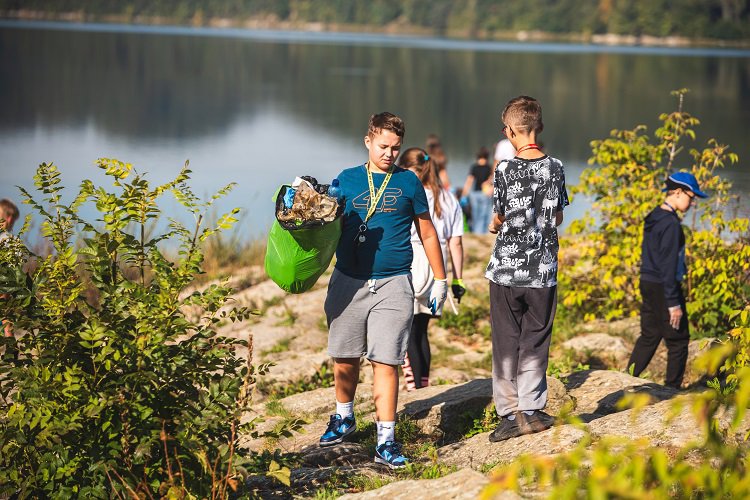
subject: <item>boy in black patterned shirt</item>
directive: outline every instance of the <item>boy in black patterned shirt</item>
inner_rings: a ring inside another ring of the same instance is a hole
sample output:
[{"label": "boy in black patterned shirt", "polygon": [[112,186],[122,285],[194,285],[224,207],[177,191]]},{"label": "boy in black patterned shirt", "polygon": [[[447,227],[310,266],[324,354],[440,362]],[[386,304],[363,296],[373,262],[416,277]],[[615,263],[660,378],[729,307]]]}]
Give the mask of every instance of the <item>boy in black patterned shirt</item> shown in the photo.
[{"label": "boy in black patterned shirt", "polygon": [[488,438],[493,442],[544,430],[552,426],[554,418],[542,411],[547,401],[546,371],[549,357],[549,347],[556,306],[558,236],[556,227],[562,223],[564,208],[568,203],[563,166],[561,162],[544,154],[535,142],[543,128],[541,106],[534,98],[521,96],[510,100],[502,113],[503,131],[516,149],[516,157],[497,164],[494,175],[494,217],[488,228],[493,233],[499,233],[485,275],[490,282],[490,317],[492,333],[493,367],[493,398],[501,422]]}]

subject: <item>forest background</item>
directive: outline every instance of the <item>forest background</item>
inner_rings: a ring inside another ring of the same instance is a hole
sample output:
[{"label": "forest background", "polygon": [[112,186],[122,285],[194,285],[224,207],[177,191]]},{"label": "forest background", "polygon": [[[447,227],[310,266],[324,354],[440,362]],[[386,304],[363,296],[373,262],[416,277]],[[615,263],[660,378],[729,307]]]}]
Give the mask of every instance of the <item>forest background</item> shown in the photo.
[{"label": "forest background", "polygon": [[95,2],[83,0],[0,0],[0,17],[164,24],[182,24],[239,27],[393,32],[484,39],[524,38],[650,43],[649,37],[670,38],[670,43],[723,41],[732,43],[747,42],[750,34],[750,0],[528,0],[521,2],[510,0],[168,0],[106,0]]}]

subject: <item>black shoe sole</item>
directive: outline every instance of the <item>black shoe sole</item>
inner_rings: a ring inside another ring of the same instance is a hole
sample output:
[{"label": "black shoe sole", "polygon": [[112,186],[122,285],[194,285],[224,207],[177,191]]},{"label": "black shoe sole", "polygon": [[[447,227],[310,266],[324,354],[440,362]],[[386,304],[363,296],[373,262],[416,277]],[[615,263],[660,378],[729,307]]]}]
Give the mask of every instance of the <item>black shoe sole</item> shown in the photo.
[{"label": "black shoe sole", "polygon": [[522,433],[519,427],[515,425],[515,427],[508,430],[504,433],[499,435],[495,432],[491,433],[489,436],[489,442],[499,442],[518,437],[522,435]]}]

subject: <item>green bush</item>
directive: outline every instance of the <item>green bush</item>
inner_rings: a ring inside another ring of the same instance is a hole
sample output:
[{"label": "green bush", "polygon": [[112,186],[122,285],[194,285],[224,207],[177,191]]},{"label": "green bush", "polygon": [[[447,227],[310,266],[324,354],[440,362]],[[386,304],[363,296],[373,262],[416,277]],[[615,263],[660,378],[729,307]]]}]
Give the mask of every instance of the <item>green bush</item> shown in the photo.
[{"label": "green bush", "polygon": [[609,320],[637,314],[640,303],[639,278],[643,221],[648,213],[663,200],[662,185],[670,171],[690,170],[710,197],[689,213],[686,219],[686,255],[689,272],[684,284],[692,330],[697,337],[717,336],[728,331],[730,312],[743,306],[749,298],[750,247],[747,243],[749,220],[731,216],[729,211],[737,198],[730,193],[731,183],[719,176],[719,169],[738,160],[737,155],[729,152],[729,147],[711,138],[703,149],[690,149],[688,158],[684,156],[684,141],[695,136],[694,128],[700,121],[683,110],[683,99],[687,90],[673,92],[679,100],[678,110],[660,116],[661,125],[651,138],[642,124],[628,131],[613,130],[609,138],[591,142],[593,155],[588,162],[597,166],[583,171],[579,184],[570,191],[592,198],[591,213],[570,225],[571,237],[563,241],[563,264],[560,269],[561,303],[567,314],[589,320],[599,317]]},{"label": "green bush", "polygon": [[[231,289],[221,284],[190,292],[186,289],[201,271],[203,241],[234,224],[237,208],[219,218],[213,227],[203,227],[204,215],[213,202],[232,188],[223,188],[207,203],[197,199],[187,185],[190,172],[186,166],[173,181],[154,188],[128,164],[105,158],[96,163],[113,182],[113,192],[85,180],[72,204],[63,204],[60,171],[52,164],[40,164],[34,180],[41,201],[22,188],[25,201],[42,219],[42,231],[54,248],[53,255],[28,262],[25,256],[0,246],[0,293],[6,294],[1,315],[13,323],[17,339],[17,360],[12,359],[13,341],[5,338],[6,354],[0,362],[0,496],[108,498],[112,496],[224,497],[241,486],[243,475],[267,469],[261,462],[236,454],[239,436],[252,430],[253,421],[241,420],[249,404],[251,384],[266,367],[252,367],[252,345],[245,340],[217,336],[218,323],[247,319],[250,310],[228,305]],[[196,220],[192,229],[172,218],[163,235],[145,237],[160,213],[156,200],[171,192]],[[98,222],[86,222],[78,212],[85,203],[93,203],[99,214]],[[166,260],[158,245],[177,245],[177,258]],[[273,462],[271,474],[282,479],[289,472]]]},{"label": "green bush", "polygon": [[[502,491],[513,490],[528,496],[562,499],[593,498],[747,498],[750,494],[747,411],[750,406],[750,369],[747,354],[750,343],[750,308],[735,316],[736,326],[722,347],[710,350],[697,361],[706,374],[713,374],[721,366],[731,377],[735,391],[725,391],[714,388],[675,400],[667,421],[677,418],[683,408],[690,408],[704,438],[677,448],[664,449],[651,446],[646,439],[632,440],[614,437],[594,438],[585,426],[580,425],[585,435],[573,450],[551,457],[524,456],[510,464],[496,469],[491,483],[483,493],[482,498],[497,498]],[[646,394],[632,394],[622,400],[619,406],[638,412],[651,402]],[[728,416],[728,424],[724,430],[718,421]]]}]

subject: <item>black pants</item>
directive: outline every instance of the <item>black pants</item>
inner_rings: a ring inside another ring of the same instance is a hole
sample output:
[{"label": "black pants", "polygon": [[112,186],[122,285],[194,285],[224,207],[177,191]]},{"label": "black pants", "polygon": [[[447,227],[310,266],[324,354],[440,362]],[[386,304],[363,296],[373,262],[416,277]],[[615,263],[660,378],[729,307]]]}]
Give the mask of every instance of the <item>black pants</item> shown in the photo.
[{"label": "black pants", "polygon": [[493,397],[498,415],[505,416],[517,411],[540,410],[545,407],[548,397],[546,374],[549,358],[549,349],[557,302],[556,286],[544,288],[506,287],[490,281],[490,318],[492,334],[493,372]]},{"label": "black pants", "polygon": [[429,322],[432,317],[430,314],[419,313],[414,315],[411,331],[409,337],[407,353],[413,376],[414,383],[417,388],[427,387],[429,384],[429,373],[431,361],[431,354],[427,331]]},{"label": "black pants", "polygon": [[665,381],[665,385],[676,388],[681,386],[686,366],[688,354],[688,346],[690,338],[684,296],[680,295],[680,303],[683,313],[678,329],[672,328],[669,321],[669,314],[664,295],[664,289],[662,283],[655,283],[641,280],[640,287],[643,302],[641,308],[641,335],[637,340],[627,366],[634,366],[633,375],[638,376],[648,366],[661,340],[664,339],[667,349],[667,365]]}]

